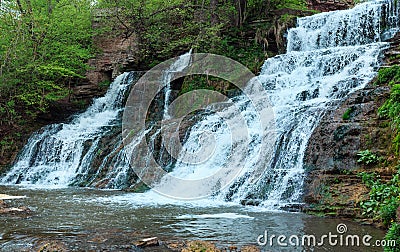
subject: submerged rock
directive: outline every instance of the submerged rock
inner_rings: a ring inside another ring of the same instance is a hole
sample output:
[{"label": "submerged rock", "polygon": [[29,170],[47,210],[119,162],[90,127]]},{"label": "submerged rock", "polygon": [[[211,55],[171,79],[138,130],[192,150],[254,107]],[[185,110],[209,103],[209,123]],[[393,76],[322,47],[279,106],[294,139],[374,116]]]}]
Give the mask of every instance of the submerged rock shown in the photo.
[{"label": "submerged rock", "polygon": [[6,200],[13,200],[26,198],[26,196],[13,196],[4,194],[0,194],[0,215],[5,214],[14,214],[12,215],[19,214],[27,214],[31,213],[31,210],[27,207],[21,206],[23,207],[12,207],[8,205],[5,201]]},{"label": "submerged rock", "polygon": [[245,206],[259,206],[262,202],[261,200],[257,199],[245,199],[241,201],[241,204]]},{"label": "submerged rock", "polygon": [[143,239],[135,243],[135,244],[137,247],[141,247],[144,248],[142,247],[158,246],[160,243],[157,237],[153,237],[149,238]]},{"label": "submerged rock", "polygon": [[23,207],[12,207],[5,203],[4,200],[15,199],[21,198],[23,196],[11,196],[2,194],[1,196],[0,194],[0,215],[9,214],[13,215],[17,215],[30,214],[31,212],[31,210],[27,207],[21,206]]},{"label": "submerged rock", "polygon": [[19,207],[17,208],[13,207],[9,207],[11,208],[6,208],[0,209],[0,214],[26,214],[31,213],[31,210],[29,208],[25,207]]}]

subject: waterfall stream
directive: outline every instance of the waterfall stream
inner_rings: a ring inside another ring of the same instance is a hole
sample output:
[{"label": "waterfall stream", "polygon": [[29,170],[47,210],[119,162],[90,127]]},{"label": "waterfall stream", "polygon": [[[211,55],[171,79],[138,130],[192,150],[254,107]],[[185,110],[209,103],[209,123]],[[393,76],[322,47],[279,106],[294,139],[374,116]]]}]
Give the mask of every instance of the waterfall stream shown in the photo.
[{"label": "waterfall stream", "polygon": [[134,73],[125,73],[116,78],[109,88],[105,96],[94,100],[93,104],[83,113],[78,115],[69,123],[54,124],[45,127],[32,135],[23,149],[10,172],[1,179],[1,183],[16,184],[34,184],[50,186],[66,186],[74,182],[79,175],[87,173],[95,155],[99,151],[98,146],[100,141],[115,125],[120,124],[119,119],[123,110],[123,103],[125,95],[134,77]]},{"label": "waterfall stream", "polygon": [[190,63],[192,49],[187,53],[185,54],[180,56],[177,61],[172,64],[168,70],[164,72],[164,74],[162,82],[166,84],[165,87],[164,110],[163,113],[164,118],[169,119],[170,117],[168,110],[171,98],[171,80],[173,76],[174,72],[180,72],[184,70]]},{"label": "waterfall stream", "polygon": [[[215,115],[205,116],[193,126],[183,146],[184,150],[193,151],[199,148],[199,137],[205,132],[212,132],[218,143],[209,160],[198,164],[188,164],[177,160],[171,173],[175,176],[184,179],[200,178],[209,176],[222,167],[244,167],[230,186],[221,189],[211,197],[216,200],[229,201],[245,204],[255,204],[274,209],[301,202],[302,190],[304,177],[303,160],[308,140],[327,109],[337,106],[351,93],[362,88],[376,76],[383,50],[389,46],[385,41],[396,33],[400,26],[400,4],[394,0],[376,0],[357,5],[352,9],[318,14],[298,19],[298,26],[288,31],[287,53],[267,60],[263,66],[258,78],[267,92],[269,103],[264,106],[272,105],[274,113],[276,141],[268,146],[272,149],[264,157],[263,162],[252,162],[254,156],[267,151],[260,149],[260,142],[264,141],[262,131],[268,130],[259,126],[254,108],[244,97],[239,96],[232,99],[245,119],[250,137],[253,141],[249,144],[237,143],[231,138],[241,129],[229,128],[235,122],[237,114],[229,107],[222,111],[229,119],[229,123],[223,122]],[[98,186],[104,188],[128,188],[135,179],[125,153],[135,151],[132,146],[122,147],[120,135],[115,137],[110,153],[104,153],[103,162],[96,164],[95,159],[102,155],[103,148],[115,131],[120,126],[124,100],[135,78],[135,73],[125,73],[115,80],[104,97],[96,99],[86,112],[78,115],[69,123],[49,125],[32,135],[12,168],[0,181],[4,184],[59,186],[81,185],[86,186]],[[162,79],[166,87],[163,116],[169,119],[168,108],[170,101],[170,88],[171,73],[182,70],[189,65],[191,51],[176,61]],[[152,130],[138,134],[143,138]],[[159,131],[155,131],[153,136],[154,140]],[[178,186],[178,190],[187,190]],[[192,188],[195,192],[199,188]]]}]

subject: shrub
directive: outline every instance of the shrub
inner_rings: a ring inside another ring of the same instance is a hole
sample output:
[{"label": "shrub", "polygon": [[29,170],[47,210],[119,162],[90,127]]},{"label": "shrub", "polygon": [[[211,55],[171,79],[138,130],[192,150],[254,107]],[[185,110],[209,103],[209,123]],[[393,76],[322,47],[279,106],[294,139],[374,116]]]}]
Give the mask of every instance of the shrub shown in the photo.
[{"label": "shrub", "polygon": [[389,98],[384,104],[384,105],[379,108],[378,113],[380,117],[386,118],[391,120],[392,127],[395,129],[395,136],[393,140],[393,146],[397,155],[400,151],[400,116],[399,118],[400,110],[400,66],[397,65],[389,68],[383,68],[380,70],[375,84],[381,84],[388,85],[392,87],[391,93]]},{"label": "shrub", "polygon": [[377,85],[383,84],[384,85],[390,82],[393,83],[400,81],[400,66],[396,65],[388,68],[381,68],[379,71],[377,79],[378,80],[374,83]]},{"label": "shrub", "polygon": [[385,240],[390,241],[388,240],[393,240],[396,242],[396,246],[390,247],[388,246],[384,248],[384,251],[387,252],[400,252],[400,245],[399,247],[400,241],[400,224],[394,222],[389,229],[385,237]]},{"label": "shrub", "polygon": [[380,162],[381,158],[377,155],[373,153],[369,150],[366,150],[358,152],[357,156],[359,156],[359,158],[357,161],[358,163],[362,163],[368,165],[372,164],[376,164]]},{"label": "shrub", "polygon": [[363,183],[364,183],[370,188],[369,199],[362,202],[360,205],[363,210],[363,215],[377,219],[381,219],[383,223],[387,226],[396,219],[396,211],[400,204],[399,200],[400,198],[400,182],[399,175],[400,177],[400,172],[394,175],[392,179],[388,183],[383,183],[375,173],[368,173],[364,172],[357,175],[362,178]]},{"label": "shrub", "polygon": [[396,220],[397,216],[396,215],[399,204],[398,200],[394,197],[387,201],[389,202],[385,205],[382,205],[380,209],[380,214],[382,218],[384,225],[387,226],[392,222]]},{"label": "shrub", "polygon": [[353,113],[353,108],[348,108],[345,112],[342,117],[343,120],[349,120],[351,117],[352,111]]}]

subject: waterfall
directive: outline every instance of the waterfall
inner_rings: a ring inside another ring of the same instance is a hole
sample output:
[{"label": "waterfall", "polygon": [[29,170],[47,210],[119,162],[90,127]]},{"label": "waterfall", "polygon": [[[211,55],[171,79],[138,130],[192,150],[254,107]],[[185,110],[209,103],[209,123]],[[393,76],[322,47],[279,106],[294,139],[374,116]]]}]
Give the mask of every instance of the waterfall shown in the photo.
[{"label": "waterfall", "polygon": [[77,177],[82,174],[87,174],[91,166],[93,159],[99,150],[98,146],[102,138],[108,134],[114,126],[120,124],[119,119],[123,110],[123,102],[127,91],[134,77],[135,73],[125,73],[117,78],[110,86],[105,96],[94,100],[93,104],[83,113],[77,116],[69,123],[54,124],[45,127],[32,135],[23,149],[11,170],[8,174],[1,179],[1,183],[16,184],[30,184],[66,186],[76,181]]},{"label": "waterfall", "polygon": [[[105,96],[94,100],[93,104],[83,113],[78,115],[69,123],[54,124],[45,127],[32,135],[18,157],[13,167],[4,177],[0,179],[0,183],[7,184],[20,184],[63,187],[71,185],[88,186],[94,186],[104,188],[127,188],[134,184],[137,177],[130,168],[127,153],[132,146],[127,148],[123,146],[121,134],[121,119],[127,94],[131,86],[139,76],[134,72],[122,74],[116,78],[110,86]],[[184,70],[189,65],[191,52],[191,51],[181,56],[163,73],[162,80],[164,88],[164,105],[163,116],[169,118],[168,111],[171,89],[170,81],[174,73]],[[153,142],[158,133],[154,133]],[[110,153],[103,153],[106,149]],[[141,137],[145,137],[144,132]]]},{"label": "waterfall", "polygon": [[163,78],[162,83],[166,83],[165,89],[164,108],[163,115],[165,119],[170,119],[170,116],[168,111],[171,98],[171,80],[173,76],[174,73],[178,72],[182,72],[190,63],[191,56],[192,52],[192,48],[188,53],[181,55],[178,59],[178,60],[173,63],[168,70],[163,73]]},{"label": "waterfall", "polygon": [[[171,184],[166,178],[155,189],[170,187],[172,191],[202,194],[202,187],[214,188],[212,198],[219,200],[258,205],[274,209],[301,202],[304,177],[303,160],[308,140],[326,111],[336,107],[351,93],[362,88],[376,76],[382,51],[389,46],[385,41],[400,30],[400,4],[394,0],[376,0],[360,4],[349,10],[324,13],[298,19],[298,26],[288,31],[287,53],[269,59],[265,62],[257,78],[269,95],[265,98],[252,90],[251,82],[245,90],[253,93],[257,100],[250,102],[246,96],[240,95],[231,99],[235,106],[227,106],[218,114],[208,114],[201,117],[188,133],[183,146],[183,151],[172,166],[170,174],[187,181],[212,176],[218,170],[225,170],[216,179],[200,185]],[[138,181],[130,166],[127,156],[132,155],[151,156],[155,150],[143,153],[136,149],[136,144],[147,137],[154,146],[162,129],[149,128],[136,134],[137,139],[127,146],[123,146],[121,134],[121,116],[126,95],[135,78],[136,73],[125,73],[115,80],[104,97],[96,99],[86,112],[78,115],[69,123],[49,125],[32,135],[12,168],[0,181],[6,184],[29,184],[66,186],[70,185],[95,186],[106,188],[128,188]],[[175,72],[179,72],[190,65],[191,51],[177,59],[161,78],[164,85],[164,106],[161,112],[165,120],[170,118],[168,111],[171,97],[171,80]],[[268,124],[261,127],[255,106],[262,107],[273,106],[275,124],[273,130]],[[199,153],[198,159],[203,160],[201,155],[207,155],[211,157],[203,162],[184,162],[186,153],[193,153],[209,144],[212,139],[216,144],[209,153]],[[236,167],[241,167],[240,171],[228,187],[218,187],[219,183]],[[242,141],[243,127],[237,123],[240,115],[246,127],[250,142]],[[274,130],[276,141],[272,142],[263,132]],[[210,133],[215,139],[202,138],[205,132]],[[255,157],[261,154],[263,158],[262,163]],[[262,148],[261,142],[268,143],[266,148]],[[109,146],[105,154],[104,146]]]},{"label": "waterfall", "polygon": [[[276,142],[271,145],[273,155],[268,155],[271,151],[260,150],[261,142],[269,142],[261,132],[270,130],[259,128],[257,112],[245,96],[237,97],[233,100],[245,119],[249,138],[253,140],[249,144],[241,142],[239,133],[242,128],[237,128],[234,122],[238,122],[238,114],[232,106],[222,111],[223,116],[214,114],[208,116],[193,127],[171,174],[176,180],[166,177],[155,187],[157,191],[180,198],[195,198],[214,192],[213,198],[245,204],[259,205],[271,209],[284,208],[301,202],[302,191],[305,172],[303,168],[303,159],[308,140],[327,110],[337,107],[349,94],[364,87],[375,77],[380,64],[382,52],[389,45],[383,41],[396,33],[399,29],[399,5],[392,1],[373,1],[357,5],[354,9],[319,14],[299,19],[297,27],[288,31],[288,50],[286,54],[277,56],[266,61],[258,78],[270,95],[264,107],[272,103],[275,115]],[[214,146],[212,141],[199,141],[205,132],[212,134],[217,144],[210,154],[199,153],[198,160],[204,160],[203,155],[211,155],[205,162],[186,162],[187,156],[207,146]],[[220,188],[226,178],[235,171],[236,167],[240,167],[240,173],[228,188]],[[260,151],[264,154],[264,162],[258,162],[256,157]],[[264,171],[260,177],[259,171]]]},{"label": "waterfall", "polygon": [[378,1],[372,1],[361,4],[352,9],[340,11],[323,13],[309,17],[299,18],[297,28],[291,29],[288,35],[288,52],[295,51],[308,51],[329,48],[350,46],[363,45],[380,42],[392,36],[397,32],[400,25],[399,10],[400,10],[398,1],[394,0],[382,0]]}]

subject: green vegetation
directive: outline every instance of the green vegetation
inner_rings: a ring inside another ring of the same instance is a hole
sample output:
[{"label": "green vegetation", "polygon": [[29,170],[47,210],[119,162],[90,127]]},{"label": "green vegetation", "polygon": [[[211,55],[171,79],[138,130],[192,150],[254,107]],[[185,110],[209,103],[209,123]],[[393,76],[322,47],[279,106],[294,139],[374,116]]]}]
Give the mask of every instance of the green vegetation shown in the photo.
[{"label": "green vegetation", "polygon": [[[180,91],[180,95],[181,95],[195,89],[207,89],[216,90],[220,88],[212,84],[214,79],[218,79],[212,77],[195,75],[194,76],[190,76],[186,77],[183,83]],[[225,82],[221,80],[220,83],[221,83],[225,84]],[[225,85],[229,85],[229,83],[228,83]],[[221,91],[225,91],[223,90],[218,90]],[[224,85],[220,85],[221,87]]]},{"label": "green vegetation", "polygon": [[307,10],[307,3],[306,1],[292,0],[285,0],[281,1],[275,1],[276,3],[276,8],[279,9],[286,9],[286,8],[298,10]]},{"label": "green vegetation", "polygon": [[400,252],[400,248],[398,244],[400,244],[400,224],[395,222],[393,222],[388,231],[385,237],[385,240],[390,241],[388,240],[392,240],[396,241],[396,246],[394,247],[385,247],[384,250],[386,252]]},{"label": "green vegetation", "polygon": [[395,65],[387,68],[381,68],[379,71],[377,79],[375,83],[377,85],[385,85],[389,84],[389,86],[393,86],[395,84],[400,82],[400,67],[399,65]]},{"label": "green vegetation", "polygon": [[50,103],[66,96],[71,85],[83,77],[87,69],[86,61],[92,54],[92,45],[91,9],[89,0],[19,0],[0,2],[0,114],[3,123],[18,124],[22,116],[35,117],[38,113],[46,111]]},{"label": "green vegetation", "polygon": [[353,112],[354,111],[352,107],[350,108],[348,108],[345,112],[342,117],[343,120],[349,120],[351,117],[351,115]]},{"label": "green vegetation", "polygon": [[369,150],[365,150],[357,153],[357,156],[360,158],[356,161],[359,163],[362,163],[366,165],[370,165],[379,163],[381,160],[381,158],[377,155],[373,153]]},{"label": "green vegetation", "polygon": [[354,2],[355,4],[359,4],[367,1],[368,0],[355,0]]},{"label": "green vegetation", "polygon": [[387,182],[383,182],[380,178],[376,173],[371,173],[363,172],[359,174],[363,181],[370,190],[369,199],[362,202],[361,207],[363,210],[363,215],[374,219],[375,220],[380,220],[387,226],[391,223],[396,220],[396,211],[400,204],[400,171],[396,174],[395,174],[391,180]]},{"label": "green vegetation", "polygon": [[391,88],[391,93],[389,98],[382,107],[378,111],[380,116],[386,118],[391,119],[392,126],[395,131],[395,136],[393,140],[393,146],[396,154],[399,154],[400,148],[400,87],[400,66],[396,65],[389,68],[384,68],[379,71],[377,83],[378,84],[388,83]]}]

